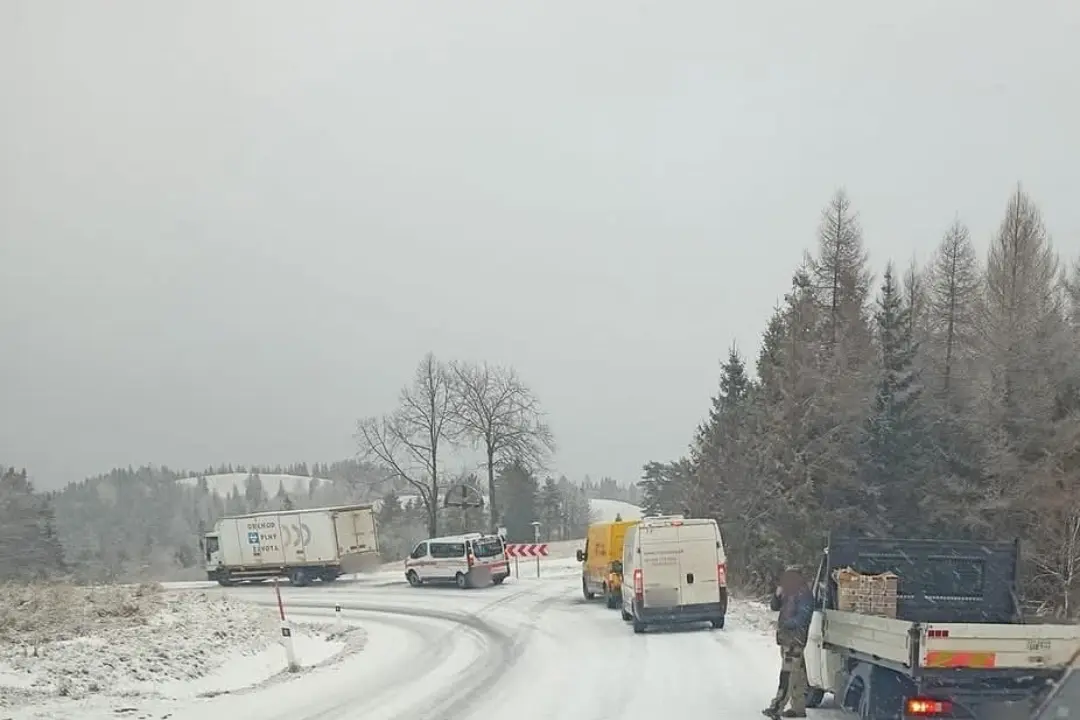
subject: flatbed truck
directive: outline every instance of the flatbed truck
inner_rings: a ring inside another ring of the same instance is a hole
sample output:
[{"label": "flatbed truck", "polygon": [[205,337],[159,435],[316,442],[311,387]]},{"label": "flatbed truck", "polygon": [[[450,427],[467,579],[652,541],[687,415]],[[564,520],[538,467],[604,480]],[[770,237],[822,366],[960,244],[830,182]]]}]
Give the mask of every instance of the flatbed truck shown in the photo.
[{"label": "flatbed truck", "polygon": [[[1016,591],[1020,553],[1018,542],[987,542],[835,537],[830,538],[813,584],[815,608],[804,656],[809,684],[808,703],[814,707],[830,692],[836,704],[866,720],[904,720],[927,717],[987,720],[1028,720],[1080,651],[1080,625],[1024,622]],[[895,573],[899,578],[896,618],[878,617],[839,610],[835,570],[849,568],[863,574]]]}]

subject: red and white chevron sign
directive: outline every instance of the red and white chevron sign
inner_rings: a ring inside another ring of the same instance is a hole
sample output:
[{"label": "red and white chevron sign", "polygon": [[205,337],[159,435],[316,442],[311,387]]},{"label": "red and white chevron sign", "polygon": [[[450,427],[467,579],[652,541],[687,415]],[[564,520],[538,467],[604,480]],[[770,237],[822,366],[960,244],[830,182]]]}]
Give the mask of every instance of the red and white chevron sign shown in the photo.
[{"label": "red and white chevron sign", "polygon": [[546,557],[548,554],[548,544],[507,543],[504,545],[506,557]]}]

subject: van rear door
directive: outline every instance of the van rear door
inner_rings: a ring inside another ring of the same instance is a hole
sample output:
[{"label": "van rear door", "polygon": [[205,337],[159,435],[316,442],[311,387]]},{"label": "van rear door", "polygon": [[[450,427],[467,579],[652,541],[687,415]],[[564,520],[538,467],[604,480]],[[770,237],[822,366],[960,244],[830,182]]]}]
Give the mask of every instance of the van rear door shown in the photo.
[{"label": "van rear door", "polygon": [[678,527],[679,539],[683,551],[678,555],[680,567],[680,589],[682,604],[690,605],[720,602],[718,574],[719,552],[717,546],[719,540],[717,526],[712,522],[705,520],[686,520]]},{"label": "van rear door", "polygon": [[494,570],[506,564],[503,544],[499,536],[493,535],[471,540],[471,546],[474,557],[475,566],[482,566]]},{"label": "van rear door", "polygon": [[680,568],[679,555],[682,550],[679,540],[678,528],[670,523],[656,524],[640,524],[637,531],[640,538],[640,568],[642,572],[644,608],[665,608],[676,607],[682,604],[680,596]]}]

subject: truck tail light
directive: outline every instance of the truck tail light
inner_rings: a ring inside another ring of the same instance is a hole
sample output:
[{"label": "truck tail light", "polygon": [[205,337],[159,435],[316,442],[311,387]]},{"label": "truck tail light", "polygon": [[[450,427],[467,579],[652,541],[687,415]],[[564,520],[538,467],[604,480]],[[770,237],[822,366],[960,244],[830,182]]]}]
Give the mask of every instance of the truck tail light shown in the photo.
[{"label": "truck tail light", "polygon": [[949,629],[927,629],[927,637],[937,639],[944,639],[949,637]]},{"label": "truck tail light", "polygon": [[930,698],[916,698],[907,698],[905,705],[905,714],[910,716],[921,717],[932,717],[950,714],[952,709],[952,705],[950,701]]},{"label": "truck tail light", "polygon": [[634,570],[633,577],[633,581],[634,595],[639,598],[643,597],[643,574],[642,569],[639,568]]},{"label": "truck tail light", "polygon": [[719,586],[726,587],[727,583],[727,574],[726,563],[719,563],[717,566],[717,579]]}]

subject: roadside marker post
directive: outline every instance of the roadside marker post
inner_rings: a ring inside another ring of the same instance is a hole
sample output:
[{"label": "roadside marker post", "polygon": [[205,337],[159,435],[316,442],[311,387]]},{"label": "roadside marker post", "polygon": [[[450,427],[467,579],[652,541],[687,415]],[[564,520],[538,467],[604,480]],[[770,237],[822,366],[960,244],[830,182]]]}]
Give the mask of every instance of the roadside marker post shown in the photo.
[{"label": "roadside marker post", "polygon": [[278,579],[274,578],[273,584],[280,616],[280,630],[282,638],[282,643],[285,649],[288,668],[289,672],[297,672],[299,669],[299,665],[296,659],[295,650],[290,626],[286,620],[285,612]]},{"label": "roadside marker post", "polygon": [[[539,545],[539,535],[540,521],[533,521],[532,524],[534,531],[534,543]],[[536,557],[536,566],[537,578],[541,577],[540,576],[540,557],[538,554]]]},{"label": "roadside marker post", "polygon": [[339,603],[335,605],[335,610],[336,628],[339,633],[343,631],[342,619],[341,614],[341,606]]}]

